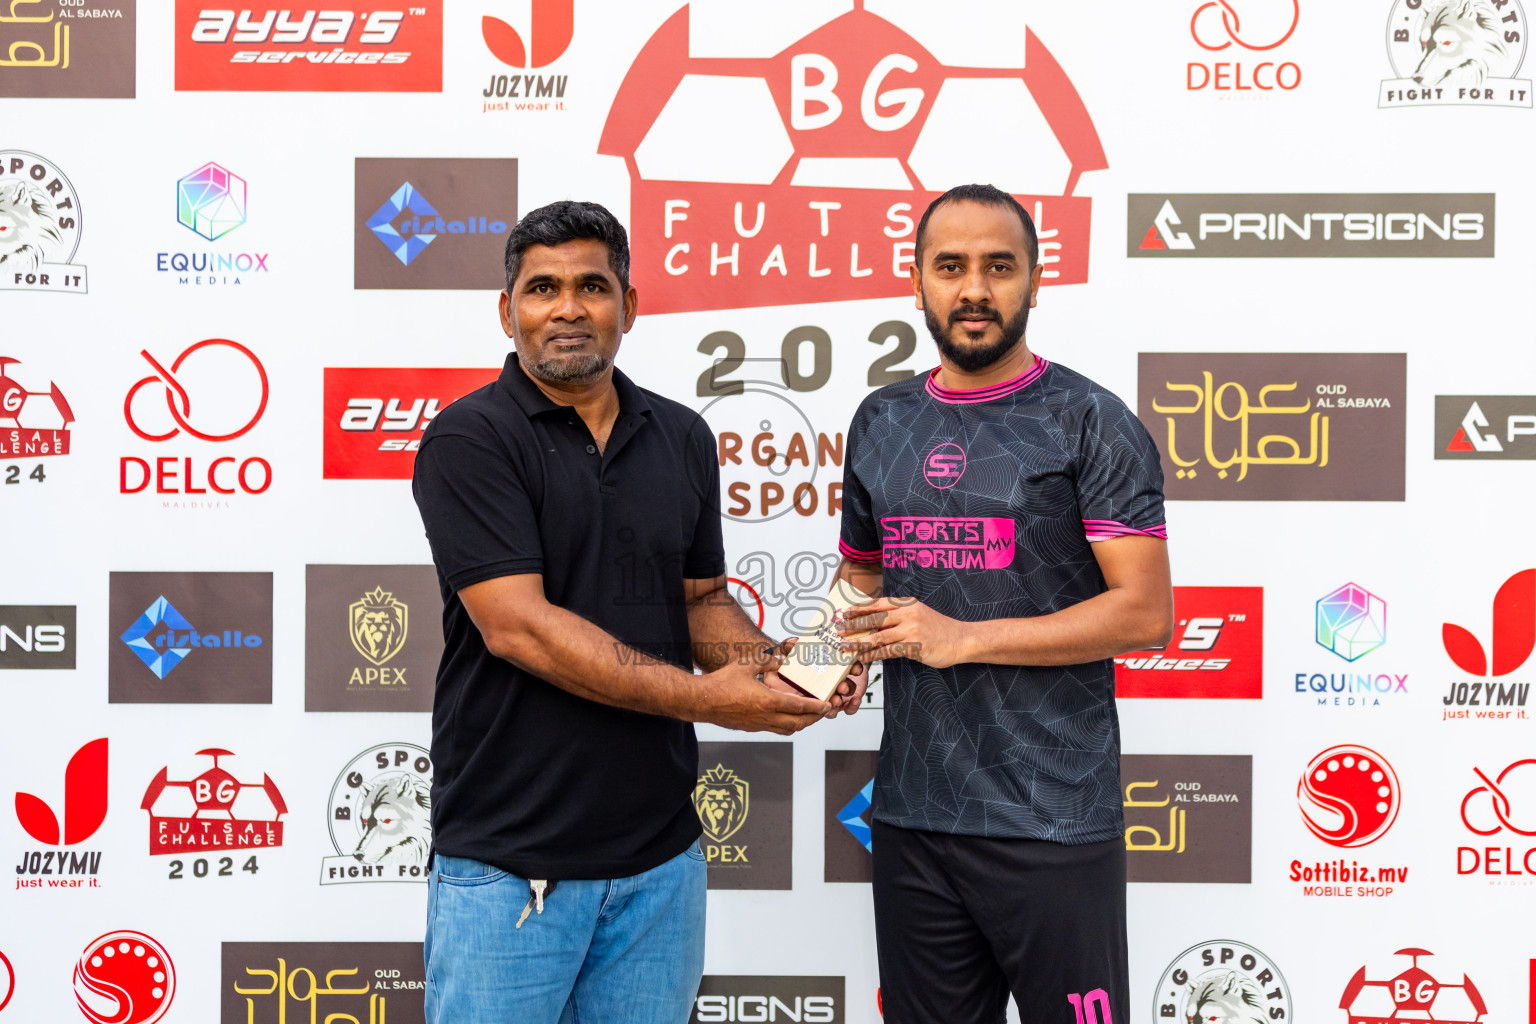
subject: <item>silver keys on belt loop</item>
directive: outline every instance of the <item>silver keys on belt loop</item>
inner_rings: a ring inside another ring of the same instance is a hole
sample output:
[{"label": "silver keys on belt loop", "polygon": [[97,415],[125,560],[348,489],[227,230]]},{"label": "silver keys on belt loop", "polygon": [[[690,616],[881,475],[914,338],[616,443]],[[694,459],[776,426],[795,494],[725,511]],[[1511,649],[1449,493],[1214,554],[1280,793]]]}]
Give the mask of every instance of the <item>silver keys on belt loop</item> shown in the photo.
[{"label": "silver keys on belt loop", "polygon": [[530,897],[515,925],[515,929],[520,929],[530,914],[536,909],[538,914],[542,914],[544,909],[544,899],[547,889],[551,888],[546,880],[535,879],[529,881]]}]

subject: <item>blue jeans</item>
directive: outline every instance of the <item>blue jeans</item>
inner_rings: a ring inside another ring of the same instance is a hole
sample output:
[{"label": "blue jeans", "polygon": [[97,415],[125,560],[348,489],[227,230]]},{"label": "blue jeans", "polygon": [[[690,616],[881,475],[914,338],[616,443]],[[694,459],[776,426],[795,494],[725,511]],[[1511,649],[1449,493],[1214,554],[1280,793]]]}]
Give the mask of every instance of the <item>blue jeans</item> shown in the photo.
[{"label": "blue jeans", "polygon": [[707,866],[696,842],[687,851],[651,870],[632,877],[609,880],[560,880],[557,889],[546,897],[543,913],[531,912],[518,930],[515,925],[530,897],[529,880],[475,860],[436,855],[429,877],[426,944],[426,1024],[686,1024],[703,974]]}]

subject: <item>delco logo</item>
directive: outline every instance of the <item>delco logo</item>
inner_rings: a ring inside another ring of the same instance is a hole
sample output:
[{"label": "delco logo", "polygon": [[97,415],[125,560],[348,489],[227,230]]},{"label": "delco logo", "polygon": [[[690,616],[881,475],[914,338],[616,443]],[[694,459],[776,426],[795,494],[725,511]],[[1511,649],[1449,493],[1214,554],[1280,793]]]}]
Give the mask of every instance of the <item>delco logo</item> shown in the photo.
[{"label": "delco logo", "polygon": [[176,86],[177,90],[437,92],[441,90],[442,12],[440,0],[427,0],[423,5],[381,10],[354,0],[328,0],[323,8],[208,8],[199,0],[176,0]]},{"label": "delco logo", "polygon": [[1143,698],[1260,699],[1263,694],[1263,589],[1258,587],[1174,587],[1176,630],[1174,642],[1167,647],[1129,653],[1116,659],[1116,695],[1120,698]]},{"label": "delco logo", "polygon": [[[991,181],[1016,196],[1037,221],[1046,284],[1082,283],[1088,279],[1091,199],[1074,194],[1082,174],[1109,166],[1093,122],[1067,74],[1026,24],[1021,5],[1002,0],[972,4],[967,11],[988,29],[956,38],[934,30],[931,11],[916,5],[870,1],[833,18],[807,5],[791,14],[771,5],[749,14],[750,4],[687,4],[658,29],[633,62],[609,111],[597,152],[625,159],[630,178],[635,281],[657,313],[909,296],[916,219],[941,190],[965,180]],[[954,132],[981,108],[1011,127],[979,147],[956,146]]]},{"label": "delco logo", "polygon": [[410,479],[423,431],[441,410],[464,395],[498,378],[499,369],[326,368],[324,372],[324,401],[323,474],[325,479]]}]

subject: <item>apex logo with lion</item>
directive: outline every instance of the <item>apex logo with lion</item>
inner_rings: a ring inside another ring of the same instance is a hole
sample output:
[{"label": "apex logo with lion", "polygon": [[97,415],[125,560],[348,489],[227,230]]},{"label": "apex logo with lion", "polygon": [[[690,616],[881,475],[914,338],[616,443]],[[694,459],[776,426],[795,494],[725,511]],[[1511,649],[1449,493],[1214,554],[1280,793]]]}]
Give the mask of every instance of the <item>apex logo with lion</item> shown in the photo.
[{"label": "apex logo with lion", "polygon": [[1525,56],[1527,32],[1524,12],[1518,0],[1425,0],[1420,6],[1408,0],[1396,0],[1388,19],[1388,50],[1397,78],[1383,81],[1379,106],[1388,107],[1449,104],[1532,107],[1530,80],[1515,79]]}]

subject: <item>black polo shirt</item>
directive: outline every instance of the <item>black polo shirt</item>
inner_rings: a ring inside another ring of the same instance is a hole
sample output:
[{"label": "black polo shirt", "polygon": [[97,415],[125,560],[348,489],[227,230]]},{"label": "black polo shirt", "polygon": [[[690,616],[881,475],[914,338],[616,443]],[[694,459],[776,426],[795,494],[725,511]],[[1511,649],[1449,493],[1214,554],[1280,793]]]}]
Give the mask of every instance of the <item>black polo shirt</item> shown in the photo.
[{"label": "black polo shirt", "polygon": [[684,851],[701,833],[690,795],[697,779],[697,745],[692,724],[583,700],[490,654],[457,594],[465,586],[502,576],[541,572],[547,601],[588,619],[627,645],[692,671],[683,580],[725,574],[713,435],[697,412],[639,387],[614,369],[620,412],[602,453],[575,410],[553,403],[529,379],[511,354],[498,380],[451,404],[427,428],[415,464],[413,491],[424,522],[443,592],[445,645],[434,698],[432,817],[435,849],[446,855],[474,858],[526,877],[564,879],[625,877],[651,869]]}]

